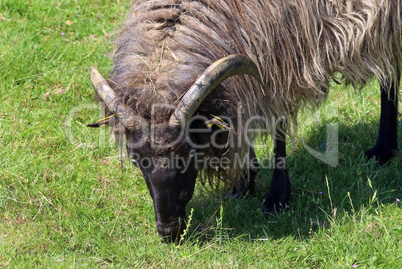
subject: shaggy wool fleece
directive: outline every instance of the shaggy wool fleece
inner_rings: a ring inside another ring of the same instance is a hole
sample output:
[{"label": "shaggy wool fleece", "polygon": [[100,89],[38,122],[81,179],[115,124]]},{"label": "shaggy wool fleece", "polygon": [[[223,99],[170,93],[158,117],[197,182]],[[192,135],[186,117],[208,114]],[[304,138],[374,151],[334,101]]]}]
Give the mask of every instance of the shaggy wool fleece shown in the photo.
[{"label": "shaggy wool fleece", "polygon": [[[375,76],[380,80],[397,79],[397,69],[402,70],[402,0],[271,0],[267,1],[253,0],[139,0],[134,2],[117,40],[117,49],[114,56],[114,68],[109,78],[110,83],[117,93],[121,101],[130,106],[138,114],[149,120],[153,104],[176,104],[200,74],[214,61],[232,54],[246,54],[257,64],[263,84],[259,85],[256,80],[247,76],[238,76],[227,79],[211,93],[199,108],[199,113],[221,115],[234,119],[234,128],[241,131],[240,121],[245,121],[256,114],[270,119],[284,116],[289,119],[293,128],[297,126],[295,119],[298,110],[308,104],[315,106],[327,95],[324,90],[335,73],[343,74],[344,82],[360,87]],[[172,112],[171,107],[158,110],[158,122],[167,122]],[[238,148],[237,153],[246,150]]]}]

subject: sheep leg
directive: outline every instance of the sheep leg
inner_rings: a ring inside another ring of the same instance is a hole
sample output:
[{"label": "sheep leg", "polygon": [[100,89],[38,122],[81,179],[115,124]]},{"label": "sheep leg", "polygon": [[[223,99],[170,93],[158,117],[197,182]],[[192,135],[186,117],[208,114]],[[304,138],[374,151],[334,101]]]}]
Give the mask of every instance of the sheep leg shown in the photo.
[{"label": "sheep leg", "polygon": [[375,156],[377,161],[380,165],[384,164],[392,157],[396,156],[398,153],[397,130],[398,99],[397,92],[399,87],[399,83],[392,82],[391,87],[389,87],[389,81],[381,83],[381,109],[380,122],[379,133],[376,145],[366,152],[365,153],[368,161]]},{"label": "sheep leg", "polygon": [[274,139],[274,156],[275,166],[271,183],[270,187],[265,197],[265,200],[263,204],[262,211],[266,214],[277,212],[281,209],[286,209],[290,200],[292,192],[292,185],[287,171],[286,158],[286,139],[285,135],[282,131],[278,130],[276,135]]},{"label": "sheep leg", "polygon": [[259,170],[259,166],[258,161],[253,148],[251,148],[250,151],[250,163],[249,161],[250,167],[246,170],[244,170],[242,175],[239,180],[238,180],[234,186],[232,186],[229,192],[225,197],[225,198],[229,198],[238,199],[247,195],[253,195],[254,193],[254,184],[255,178],[258,174]]}]

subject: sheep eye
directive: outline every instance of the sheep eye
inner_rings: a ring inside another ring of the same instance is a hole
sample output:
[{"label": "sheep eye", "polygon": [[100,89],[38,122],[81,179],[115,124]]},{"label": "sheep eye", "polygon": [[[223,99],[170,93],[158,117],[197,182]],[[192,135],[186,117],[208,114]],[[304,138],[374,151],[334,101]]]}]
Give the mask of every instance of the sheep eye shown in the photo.
[{"label": "sheep eye", "polygon": [[135,159],[131,159],[132,162],[134,166],[138,167],[138,163]]},{"label": "sheep eye", "polygon": [[189,154],[189,158],[193,158],[195,156],[196,152],[196,150],[194,149],[192,149]]}]

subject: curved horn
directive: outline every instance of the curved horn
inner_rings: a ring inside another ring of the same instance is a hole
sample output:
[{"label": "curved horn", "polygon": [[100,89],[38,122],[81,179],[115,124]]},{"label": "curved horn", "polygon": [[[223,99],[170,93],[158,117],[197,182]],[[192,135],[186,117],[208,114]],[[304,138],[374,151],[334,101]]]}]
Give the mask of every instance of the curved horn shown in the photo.
[{"label": "curved horn", "polygon": [[117,102],[116,92],[111,88],[105,79],[96,68],[92,66],[90,69],[90,78],[93,86],[97,94],[101,98],[108,108],[118,119],[127,129],[132,131],[137,129],[140,123],[137,118],[132,109],[124,104]]},{"label": "curved horn", "polygon": [[229,77],[242,74],[247,74],[253,76],[261,83],[261,79],[257,67],[249,57],[244,55],[238,55],[234,54],[223,58],[216,61],[210,65],[191,87],[184,96],[170,118],[169,123],[170,126],[177,126],[181,125],[181,122],[187,123],[203,101],[217,85]]}]

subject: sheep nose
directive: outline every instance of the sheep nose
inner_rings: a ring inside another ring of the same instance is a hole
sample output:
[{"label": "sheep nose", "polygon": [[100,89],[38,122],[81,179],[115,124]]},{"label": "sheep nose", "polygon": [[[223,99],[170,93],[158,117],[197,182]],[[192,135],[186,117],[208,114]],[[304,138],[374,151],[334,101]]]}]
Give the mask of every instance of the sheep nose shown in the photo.
[{"label": "sheep nose", "polygon": [[163,241],[167,243],[173,242],[177,241],[180,235],[180,227],[179,222],[174,222],[172,223],[166,223],[168,224],[158,223],[157,225],[157,229],[160,237],[162,237]]}]

